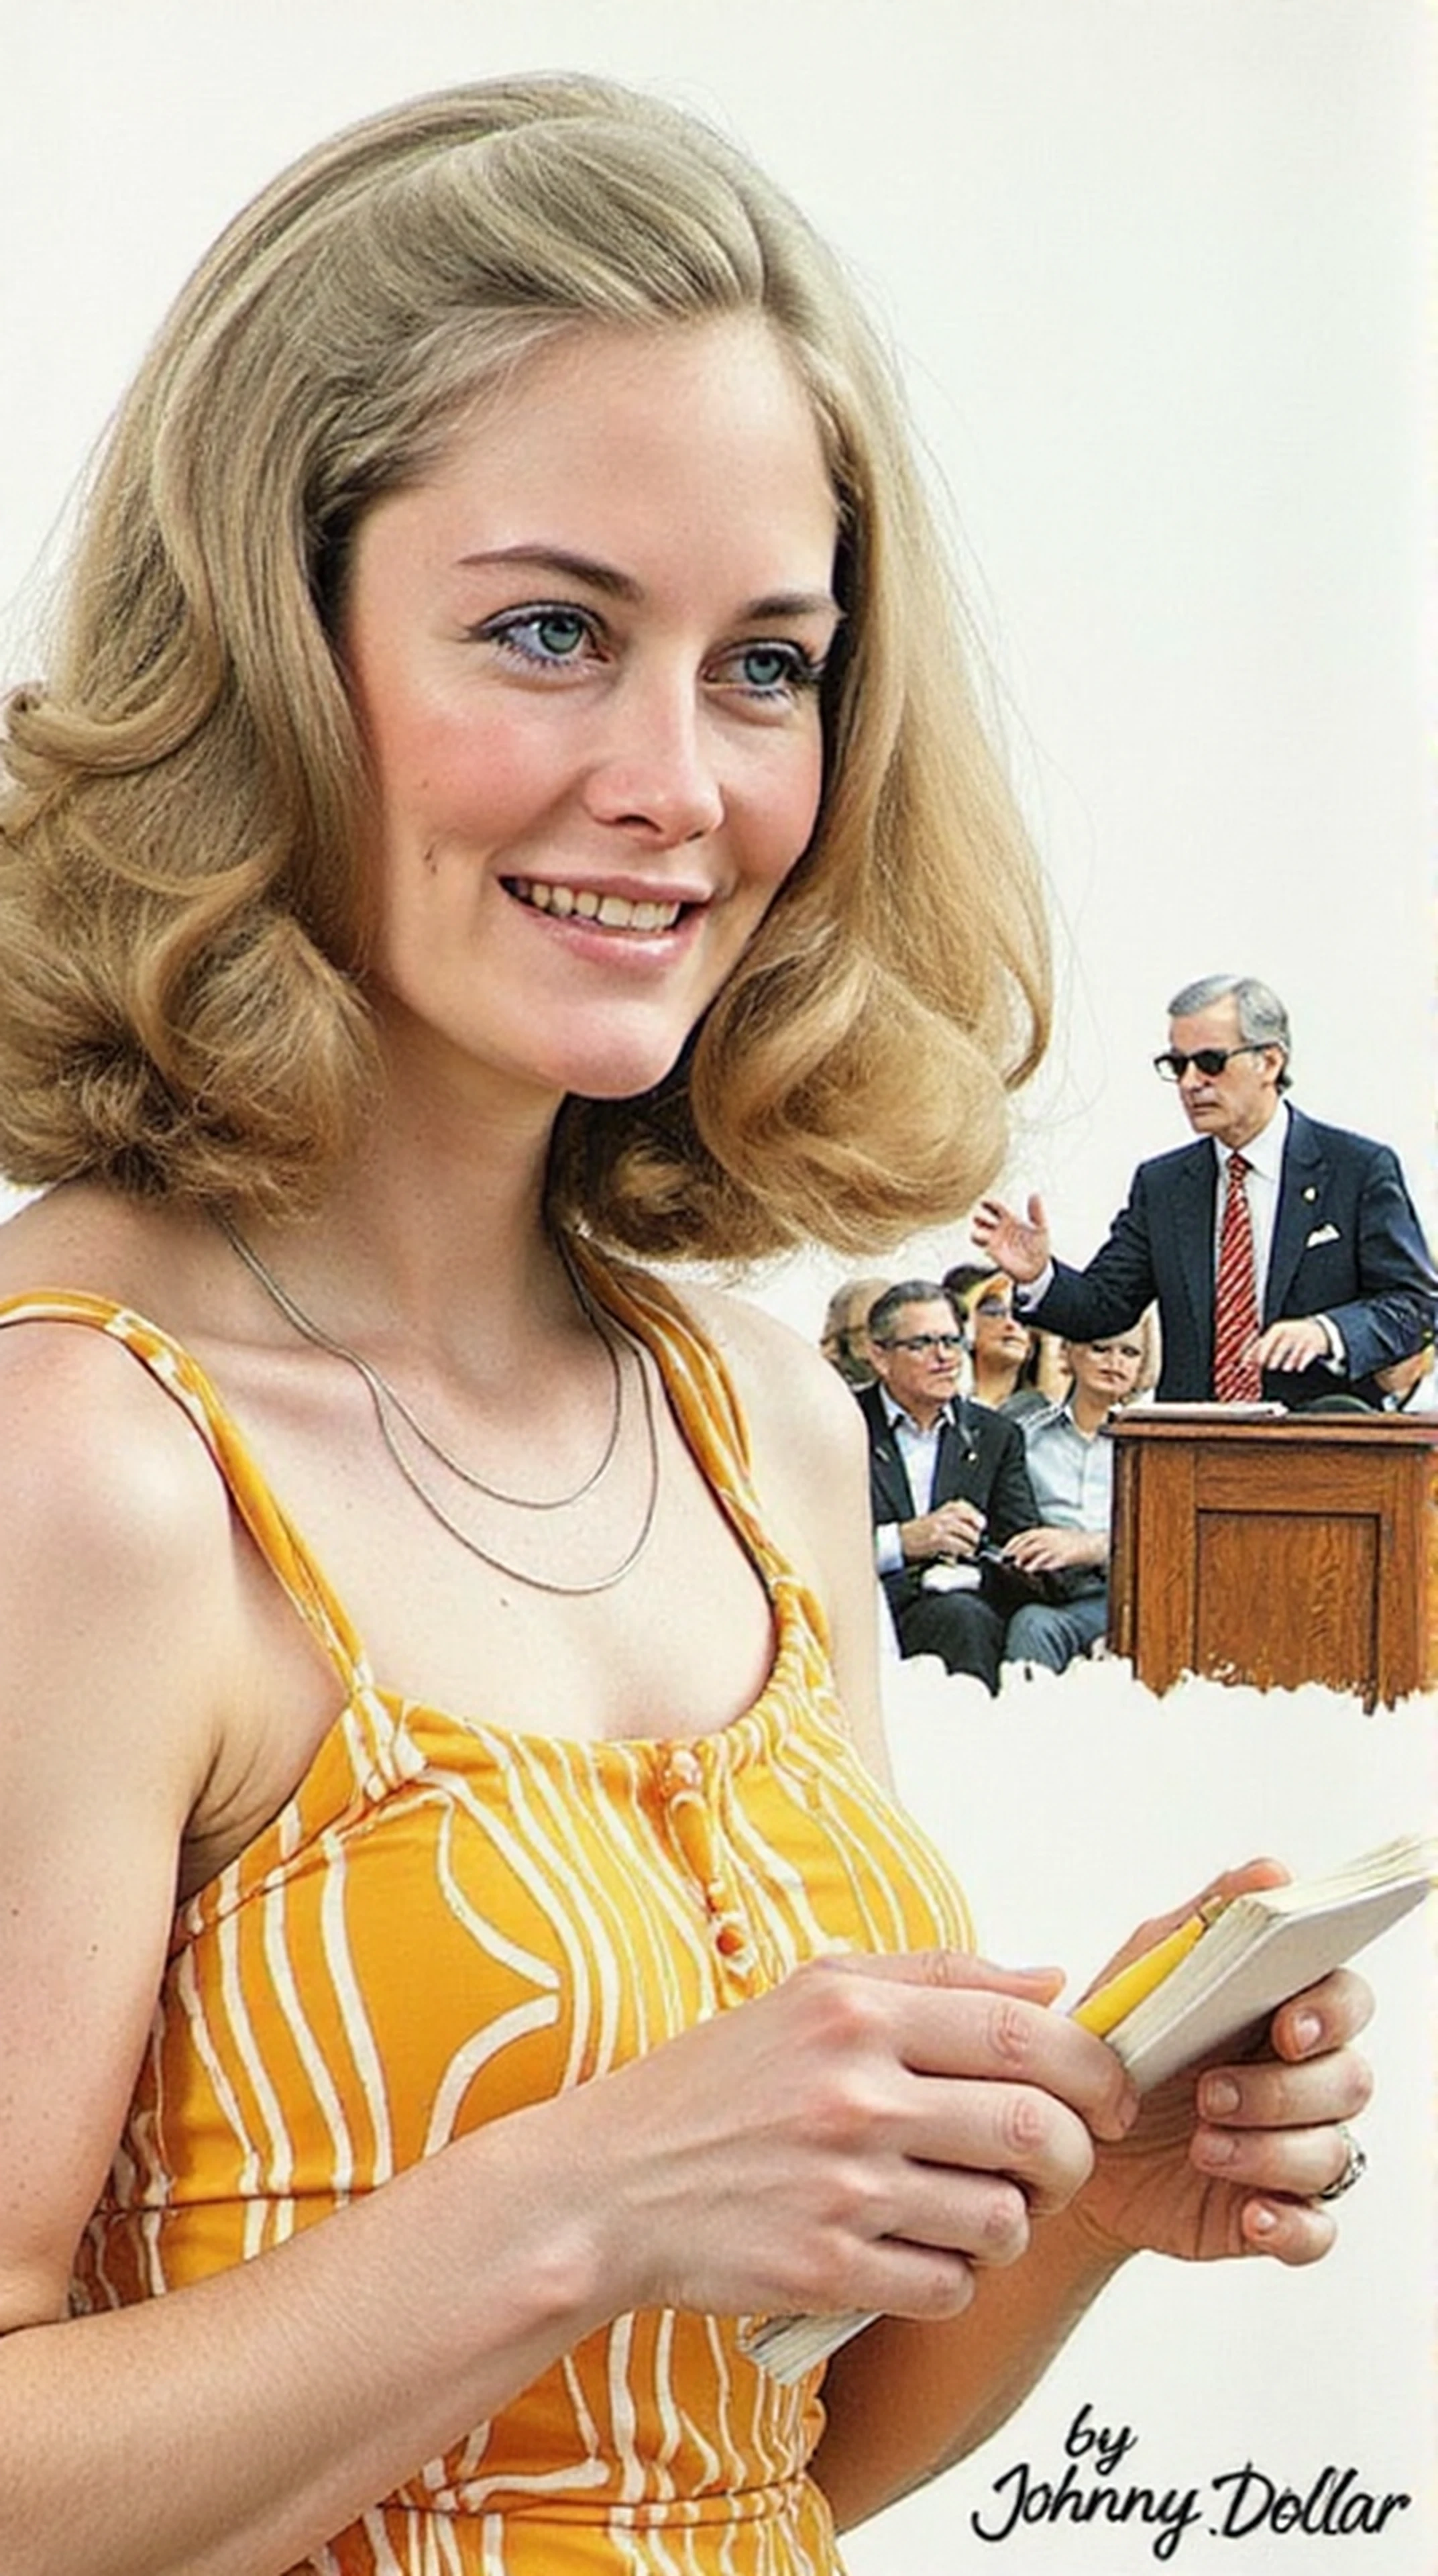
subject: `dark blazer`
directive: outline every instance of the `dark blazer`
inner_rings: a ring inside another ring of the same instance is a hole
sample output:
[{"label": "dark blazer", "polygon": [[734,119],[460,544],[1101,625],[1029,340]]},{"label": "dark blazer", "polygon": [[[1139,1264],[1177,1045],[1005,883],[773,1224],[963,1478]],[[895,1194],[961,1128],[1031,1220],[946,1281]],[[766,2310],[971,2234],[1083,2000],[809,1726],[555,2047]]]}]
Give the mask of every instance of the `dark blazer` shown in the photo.
[{"label": "dark blazer", "polygon": [[[970,1399],[956,1397],[952,1403],[958,1422],[941,1428],[932,1503],[966,1498],[987,1516],[986,1540],[999,1547],[1019,1531],[1038,1525],[1040,1518],[1028,1472],[1022,1433],[1017,1423]],[[876,1385],[857,1394],[869,1433],[871,1514],[875,1527],[914,1519],[918,1509]],[[915,1565],[881,1578],[892,1607],[897,1610],[918,1591],[922,1568]]]},{"label": "dark blazer", "polygon": [[[1264,1396],[1298,1407],[1344,1391],[1377,1401],[1372,1372],[1418,1348],[1438,1312],[1438,1281],[1395,1154],[1382,1145],[1290,1111],[1262,1321],[1327,1313],[1341,1334],[1349,1368],[1346,1377],[1323,1365],[1265,1374]],[[1202,1138],[1141,1165],[1108,1240],[1082,1272],[1056,1262],[1052,1285],[1028,1315],[1047,1330],[1085,1341],[1129,1329],[1152,1299],[1158,1300],[1163,1345],[1158,1399],[1193,1401],[1211,1398],[1217,1165],[1213,1142]]]}]

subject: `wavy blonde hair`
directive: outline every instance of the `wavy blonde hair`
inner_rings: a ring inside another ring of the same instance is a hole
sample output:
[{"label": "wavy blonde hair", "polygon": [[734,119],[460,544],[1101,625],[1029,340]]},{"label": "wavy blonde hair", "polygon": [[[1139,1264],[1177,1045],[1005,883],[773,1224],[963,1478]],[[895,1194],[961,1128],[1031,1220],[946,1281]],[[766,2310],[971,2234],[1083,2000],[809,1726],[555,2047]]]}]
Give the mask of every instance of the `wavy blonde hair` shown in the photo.
[{"label": "wavy blonde hair", "polygon": [[381,1073],[366,995],[368,780],[332,637],[353,529],[379,495],[422,479],[475,399],[574,327],[655,328],[740,312],[766,317],[808,388],[840,506],[844,643],[827,686],[825,786],[813,841],[670,1077],[640,1099],[565,1103],[553,1139],[549,1195],[555,1217],[638,1254],[744,1260],[814,1237],[850,1253],[963,1212],[1002,1157],[1007,1087],[1028,1072],[1047,1035],[1047,953],[1035,868],[975,703],[962,630],[886,355],[837,263],[786,199],[722,138],[680,111],[587,77],[479,84],[408,103],[328,141],[281,176],[222,236],[178,299],[118,417],[90,493],[50,681],[12,694],[0,821],[0,1164],[22,1185],[96,1174],[124,1189],[294,1213],[310,1202],[354,1134]]}]

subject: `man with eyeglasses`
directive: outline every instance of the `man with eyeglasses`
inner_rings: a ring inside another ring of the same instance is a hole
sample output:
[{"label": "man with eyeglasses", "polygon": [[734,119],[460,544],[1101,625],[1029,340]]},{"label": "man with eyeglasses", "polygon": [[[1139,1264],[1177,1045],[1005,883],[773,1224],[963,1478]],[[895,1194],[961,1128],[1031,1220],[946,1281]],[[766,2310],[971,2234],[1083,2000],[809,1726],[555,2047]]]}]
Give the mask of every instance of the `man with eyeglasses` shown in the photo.
[{"label": "man with eyeglasses", "polygon": [[1074,1341],[1127,1331],[1156,1297],[1163,1339],[1159,1400],[1279,1401],[1294,1409],[1342,1394],[1379,1403],[1378,1372],[1423,1346],[1438,1310],[1438,1281],[1396,1157],[1388,1147],[1308,1118],[1288,1104],[1290,1024],[1279,997],[1253,977],[1214,976],[1185,987],[1170,1003],[1169,1047],[1153,1061],[1175,1086],[1196,1142],[1142,1164],[1106,1243],[1081,1272],[1052,1259],[1041,1201],[1031,1198],[1026,1219],[992,1198],[975,1213],[974,1238],[1023,1288],[1025,1317]]},{"label": "man with eyeglasses", "polygon": [[902,1656],[935,1654],[950,1672],[974,1675],[997,1693],[1007,1617],[1024,1578],[999,1561],[1006,1542],[1039,1521],[1018,1424],[964,1396],[960,1388],[962,1338],[954,1306],[940,1283],[915,1278],[891,1286],[870,1310],[868,1335],[879,1381],[857,1395],[869,1432],[871,1498],[877,1566]]}]

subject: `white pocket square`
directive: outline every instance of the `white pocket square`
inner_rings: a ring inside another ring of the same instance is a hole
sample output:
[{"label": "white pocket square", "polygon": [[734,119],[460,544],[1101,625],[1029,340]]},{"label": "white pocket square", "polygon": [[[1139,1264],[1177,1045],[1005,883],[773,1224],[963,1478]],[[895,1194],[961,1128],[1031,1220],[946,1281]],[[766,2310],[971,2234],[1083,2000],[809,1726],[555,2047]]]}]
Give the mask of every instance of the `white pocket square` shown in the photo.
[{"label": "white pocket square", "polygon": [[1311,1248],[1340,1239],[1339,1229],[1331,1223],[1327,1223],[1310,1232],[1307,1237],[1305,1248]]}]

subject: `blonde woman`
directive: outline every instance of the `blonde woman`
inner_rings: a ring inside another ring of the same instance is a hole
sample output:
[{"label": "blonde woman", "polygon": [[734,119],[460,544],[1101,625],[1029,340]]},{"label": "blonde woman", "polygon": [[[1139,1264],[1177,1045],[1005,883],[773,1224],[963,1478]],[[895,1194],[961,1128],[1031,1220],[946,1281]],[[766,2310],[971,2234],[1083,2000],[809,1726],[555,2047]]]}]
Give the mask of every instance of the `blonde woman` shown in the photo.
[{"label": "blonde woman", "polygon": [[[941,570],[883,364],[837,268],[785,200],[693,121],[594,82],[476,86],[401,108],[316,150],[239,217],[162,326],[98,477],[51,672],[11,702],[0,898],[0,1160],[42,1195],[0,1237],[3,1978],[0,1982],[0,2561],[9,2576],[403,2576],[836,2569],[835,2534],[987,2432],[1128,2253],[1322,2255],[1363,2089],[1361,1985],[1336,1979],[1276,2017],[1269,2052],[1235,2070],[1236,2106],[1134,2098],[1111,2051],[1048,2006],[1053,1980],[977,1961],[961,1893],[884,1785],[859,1409],[820,1356],[740,1304],[674,1292],[641,1263],[681,1254],[735,1261],[817,1232],[847,1256],[971,1202],[998,1160],[1005,1095],[1044,1033],[1041,917],[1009,803],[969,706]],[[791,2389],[751,2359],[744,2322],[776,2310],[853,2308],[885,2319]]]}]

